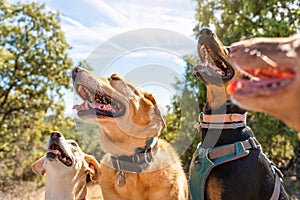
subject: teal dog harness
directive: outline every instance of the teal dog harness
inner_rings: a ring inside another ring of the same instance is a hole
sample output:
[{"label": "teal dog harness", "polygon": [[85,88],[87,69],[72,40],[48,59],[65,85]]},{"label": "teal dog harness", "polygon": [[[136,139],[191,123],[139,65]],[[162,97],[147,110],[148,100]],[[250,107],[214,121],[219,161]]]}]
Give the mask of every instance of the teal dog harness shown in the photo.
[{"label": "teal dog harness", "polygon": [[[248,155],[251,149],[257,149],[262,150],[260,145],[255,138],[249,138],[248,140],[236,142],[232,144],[222,146],[213,148],[203,148],[200,142],[195,153],[192,160],[190,170],[190,178],[189,180],[190,192],[193,200],[203,200],[205,192],[205,184],[208,176],[213,168],[219,165],[235,160],[239,159]],[[280,190],[280,179],[278,176],[277,168],[275,168],[267,158],[265,159],[269,162],[273,172],[276,177],[275,186],[271,200],[272,199],[278,199]]]}]

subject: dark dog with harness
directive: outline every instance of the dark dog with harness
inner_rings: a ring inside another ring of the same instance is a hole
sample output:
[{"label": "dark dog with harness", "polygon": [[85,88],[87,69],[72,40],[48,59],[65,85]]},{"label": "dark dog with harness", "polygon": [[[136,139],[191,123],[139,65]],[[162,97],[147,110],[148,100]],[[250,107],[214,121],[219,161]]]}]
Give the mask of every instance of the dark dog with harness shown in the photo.
[{"label": "dark dog with harness", "polygon": [[242,199],[246,200],[279,199],[289,199],[281,183],[280,178],[281,174],[277,168],[273,166],[263,153],[260,145],[255,138],[250,128],[246,126],[246,111],[233,104],[230,100],[225,88],[230,83],[243,75],[234,69],[229,59],[227,50],[213,32],[209,28],[204,28],[201,33],[198,43],[198,53],[202,61],[195,66],[194,72],[195,76],[201,79],[206,86],[207,90],[207,103],[204,111],[201,115],[199,124],[197,124],[197,128],[201,131],[202,137],[202,141],[198,146],[191,163],[190,172],[190,178],[189,182],[191,195],[194,200],[203,199],[221,199],[238,200]]}]

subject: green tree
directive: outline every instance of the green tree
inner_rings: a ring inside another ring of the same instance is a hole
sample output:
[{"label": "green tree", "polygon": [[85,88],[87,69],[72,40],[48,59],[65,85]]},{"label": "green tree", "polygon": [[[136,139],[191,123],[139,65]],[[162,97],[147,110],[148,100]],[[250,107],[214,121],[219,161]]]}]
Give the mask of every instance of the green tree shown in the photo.
[{"label": "green tree", "polygon": [[192,77],[194,65],[196,64],[196,57],[190,56],[185,56],[184,59],[186,63],[185,73],[184,71],[185,81],[178,80],[175,81],[174,86],[177,92],[171,99],[171,105],[167,107],[168,113],[165,117],[167,129],[162,131],[162,137],[171,143],[181,155],[185,171],[188,172],[189,164],[193,154],[201,138],[194,127],[200,110],[201,112],[205,106],[206,92],[205,87],[200,80]]},{"label": "green tree", "polygon": [[[198,39],[200,29],[204,27],[209,27],[213,29],[224,44],[228,45],[243,38],[247,38],[261,36],[287,36],[300,31],[300,2],[292,0],[280,0],[262,1],[244,0],[240,1],[224,0],[217,1],[211,0],[198,0],[195,17],[197,22],[193,32]],[[278,120],[264,114],[260,113],[249,112],[248,117],[248,123],[262,144],[265,152],[277,165],[282,166],[290,159],[293,153],[293,146],[296,141],[296,135],[294,131]],[[182,118],[182,114],[180,106],[181,98],[183,92],[182,88],[189,90],[197,95],[199,104],[199,110],[202,111],[205,101],[205,88],[202,83],[194,78],[193,73],[193,64],[197,58],[191,56],[186,62],[185,81],[176,81],[176,87],[178,94],[172,97],[172,104],[169,108],[169,113],[166,117],[169,128],[164,136],[167,140],[174,134],[178,133],[182,134],[179,130],[180,121]],[[196,137],[192,145],[182,157],[184,163],[189,163],[191,157],[200,138]],[[198,120],[196,116],[190,126]],[[194,131],[190,129],[186,131]]]},{"label": "green tree", "polygon": [[199,36],[199,32],[203,26],[211,27],[215,27],[216,33],[224,44],[227,45],[244,38],[263,36],[287,36],[299,31],[300,15],[300,2],[292,0],[267,0],[269,1],[261,0],[254,1],[248,0],[222,0],[218,1],[210,0],[197,0],[198,4],[195,17],[197,22],[195,28],[193,29],[196,36]]},{"label": "green tree", "polygon": [[[47,133],[64,125],[71,126],[73,122],[69,119],[65,120],[63,113],[64,108],[63,97],[64,92],[70,88],[70,70],[72,66],[72,62],[67,52],[70,48],[66,41],[60,25],[60,14],[46,10],[44,5],[35,3],[25,4],[19,3],[14,5],[8,4],[5,0],[1,0],[0,3],[0,184],[5,181],[10,177],[14,179],[26,178],[31,175],[31,171],[30,166],[35,158],[43,153],[44,144],[49,135]],[[45,121],[47,115],[51,115],[55,117],[50,117]]]}]

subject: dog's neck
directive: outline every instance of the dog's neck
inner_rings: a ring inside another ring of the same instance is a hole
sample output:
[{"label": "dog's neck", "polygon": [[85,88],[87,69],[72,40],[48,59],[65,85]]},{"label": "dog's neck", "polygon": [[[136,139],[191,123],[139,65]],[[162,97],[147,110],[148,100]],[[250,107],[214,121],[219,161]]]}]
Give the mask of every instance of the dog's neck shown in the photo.
[{"label": "dog's neck", "polygon": [[46,179],[46,190],[45,194],[46,200],[81,200],[85,199],[86,193],[87,193],[86,178],[86,174],[84,173],[78,173],[74,175],[73,173],[67,174],[61,174],[57,171],[47,170]]},{"label": "dog's neck", "polygon": [[[206,146],[208,147],[212,147],[219,146],[245,140],[252,136],[253,136],[253,134],[250,128],[249,129],[246,125],[241,127],[233,129],[225,129],[203,128],[201,129],[202,139],[202,144],[208,144],[205,140],[209,134],[214,141],[209,141],[209,143],[213,146]],[[212,109],[211,104],[207,104],[205,108],[204,113],[206,115],[215,115],[228,114],[232,114],[245,115],[246,111],[240,108],[228,100],[227,102],[222,105],[218,107],[213,108]],[[225,122],[228,123],[230,122]]]},{"label": "dog's neck", "polygon": [[135,153],[137,148],[144,147],[147,141],[148,141],[152,138],[156,137],[160,134],[159,133],[155,134],[152,134],[156,136],[144,137],[135,137],[134,135],[120,131],[114,131],[114,132],[103,129],[102,133],[100,135],[100,144],[102,148],[105,153],[109,153],[113,155],[120,156],[130,156],[134,154]]},{"label": "dog's neck", "polygon": [[233,103],[229,100],[225,102],[223,102],[220,106],[214,107],[210,105],[212,104],[208,103],[207,103],[204,109],[204,114],[210,115],[219,114],[230,114],[234,113],[239,114],[245,114],[246,112],[246,110],[242,109]]}]

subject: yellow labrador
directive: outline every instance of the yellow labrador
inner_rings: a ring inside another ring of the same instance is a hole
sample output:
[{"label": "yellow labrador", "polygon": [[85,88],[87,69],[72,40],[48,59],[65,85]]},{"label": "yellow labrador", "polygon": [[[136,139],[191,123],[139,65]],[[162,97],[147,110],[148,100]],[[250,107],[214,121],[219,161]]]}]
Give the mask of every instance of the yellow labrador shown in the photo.
[{"label": "yellow labrador", "polygon": [[175,150],[164,140],[158,139],[161,129],[166,126],[153,96],[147,92],[138,89],[125,81],[119,75],[114,74],[107,78],[100,78],[88,71],[80,68],[75,68],[72,73],[74,89],[84,101],[83,104],[74,106],[79,117],[84,120],[98,123],[102,129],[100,136],[100,143],[106,154],[101,162],[101,175],[98,179],[103,192],[104,199],[119,200],[147,199],[158,200],[158,199],[171,200],[178,199],[182,200],[188,198],[188,189],[186,177],[184,173],[180,159]]}]

